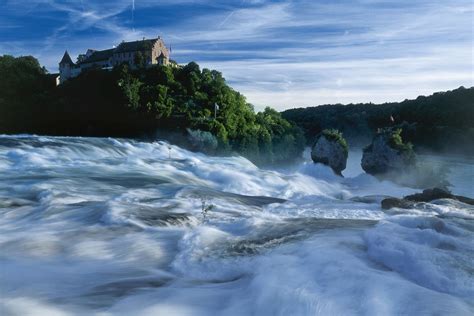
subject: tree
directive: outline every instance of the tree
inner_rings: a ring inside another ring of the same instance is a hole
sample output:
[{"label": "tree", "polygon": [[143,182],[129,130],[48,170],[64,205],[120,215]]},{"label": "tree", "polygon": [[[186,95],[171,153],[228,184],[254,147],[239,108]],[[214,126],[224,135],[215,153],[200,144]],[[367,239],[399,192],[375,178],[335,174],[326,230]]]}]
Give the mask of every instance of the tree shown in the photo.
[{"label": "tree", "polygon": [[[119,65],[111,71],[104,71],[99,69],[87,71],[59,86],[43,87],[40,83],[46,76],[44,71],[35,59],[27,58],[20,59],[9,56],[0,60],[0,69],[5,76],[0,77],[0,120],[11,122],[0,125],[0,129],[10,131],[12,126],[21,126],[16,132],[25,132],[45,134],[110,136],[124,136],[128,137],[149,135],[159,130],[168,129],[185,133],[187,129],[200,131],[200,135],[211,135],[216,141],[218,151],[222,153],[238,152],[258,163],[288,161],[299,155],[303,147],[298,141],[301,132],[275,111],[267,108],[263,113],[256,113],[244,96],[227,85],[221,73],[214,70],[205,69],[201,70],[198,64],[192,62],[183,67],[172,67],[157,65],[152,67],[131,69],[126,65]],[[18,102],[24,95],[25,87],[29,89],[27,102]],[[215,120],[213,113],[215,103],[219,104],[220,109]]]},{"label": "tree", "polygon": [[139,51],[135,53],[134,58],[134,63],[137,67],[138,68],[144,68],[146,64],[145,58],[142,52]]},{"label": "tree", "polygon": [[140,80],[132,76],[128,71],[128,67],[124,65],[122,72],[122,78],[118,81],[118,85],[121,89],[128,101],[128,106],[129,106],[135,109],[139,108],[141,106],[140,101],[140,87],[144,84]]}]

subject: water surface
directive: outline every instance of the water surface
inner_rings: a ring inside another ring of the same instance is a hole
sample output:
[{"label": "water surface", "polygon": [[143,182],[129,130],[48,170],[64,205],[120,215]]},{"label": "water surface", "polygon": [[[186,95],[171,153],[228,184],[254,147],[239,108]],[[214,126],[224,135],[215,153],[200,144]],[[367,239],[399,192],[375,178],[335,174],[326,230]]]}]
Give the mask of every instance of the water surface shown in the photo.
[{"label": "water surface", "polygon": [[[387,195],[399,197],[418,191],[386,181],[381,182],[360,171],[358,154],[351,154],[345,178],[335,177],[328,168],[308,162],[283,170],[260,169],[242,157],[212,157],[187,151],[163,142],[148,143],[121,139],[20,136],[1,136],[0,142],[0,311],[2,315],[352,315],[472,315],[474,311],[474,242],[474,210],[467,205],[444,200],[415,209],[384,211],[380,209],[380,200]],[[434,161],[451,165],[449,176],[455,193],[468,195],[472,189],[473,162],[469,160],[431,157]]]}]

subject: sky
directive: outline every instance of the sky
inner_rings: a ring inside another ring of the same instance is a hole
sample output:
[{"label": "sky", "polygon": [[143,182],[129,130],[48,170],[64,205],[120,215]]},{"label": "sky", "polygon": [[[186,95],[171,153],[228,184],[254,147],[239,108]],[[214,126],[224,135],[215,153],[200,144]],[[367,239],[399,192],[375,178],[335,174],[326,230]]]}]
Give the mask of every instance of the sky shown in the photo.
[{"label": "sky", "polygon": [[59,61],[66,49],[74,57],[90,48],[106,49],[125,41],[161,36],[172,49],[172,58],[181,64],[195,61],[203,67],[219,70],[233,88],[243,93],[257,110],[269,105],[279,110],[332,103],[384,102],[399,101],[463,86],[468,87],[474,86],[474,5],[472,0],[354,0],[281,0],[277,1],[259,0],[99,0],[0,0],[0,55],[33,55],[51,72],[57,72]]}]

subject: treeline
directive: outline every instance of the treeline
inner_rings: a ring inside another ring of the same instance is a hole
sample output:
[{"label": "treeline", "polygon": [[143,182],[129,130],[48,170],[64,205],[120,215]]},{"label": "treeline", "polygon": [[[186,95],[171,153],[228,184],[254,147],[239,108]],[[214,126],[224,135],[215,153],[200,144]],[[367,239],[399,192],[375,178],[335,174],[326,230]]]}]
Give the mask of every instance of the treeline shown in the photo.
[{"label": "treeline", "polygon": [[[244,96],[227,85],[221,73],[215,70],[201,69],[194,61],[183,67],[157,66],[132,70],[126,65],[118,66],[111,71],[89,70],[59,86],[55,85],[54,78],[31,56],[17,58],[5,55],[0,57],[0,134],[29,133],[48,135],[132,137],[153,137],[158,133],[178,140],[189,139],[189,133],[193,137],[190,144],[201,141],[196,135],[211,136],[215,141],[207,143],[216,144],[212,150],[216,153],[237,152],[258,163],[289,161],[300,155],[305,144],[303,133],[298,127],[282,118],[281,114],[269,108],[257,114]],[[214,113],[216,103],[219,109]]]},{"label": "treeline", "polygon": [[372,104],[326,105],[314,107],[292,109],[281,112],[284,118],[293,122],[303,129],[308,143],[312,142],[317,134],[326,129],[339,129],[352,145],[361,146],[368,144],[376,131],[386,127],[399,127],[403,130],[402,135],[403,139],[413,143],[418,150],[428,150],[440,152],[447,151],[458,154],[474,154],[474,88],[467,88],[461,87],[451,91],[436,93],[430,96],[420,96],[413,100],[408,100],[398,103]]}]

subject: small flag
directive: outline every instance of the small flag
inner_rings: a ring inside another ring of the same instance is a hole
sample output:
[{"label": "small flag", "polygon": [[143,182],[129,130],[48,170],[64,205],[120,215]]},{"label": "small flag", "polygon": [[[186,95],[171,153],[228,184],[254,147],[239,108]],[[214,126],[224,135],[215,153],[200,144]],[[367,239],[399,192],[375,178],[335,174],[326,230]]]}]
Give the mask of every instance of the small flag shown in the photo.
[{"label": "small flag", "polygon": [[219,110],[219,106],[216,102],[215,105],[215,110]]},{"label": "small flag", "polygon": [[390,120],[393,124],[395,121],[392,115],[390,115]]}]

